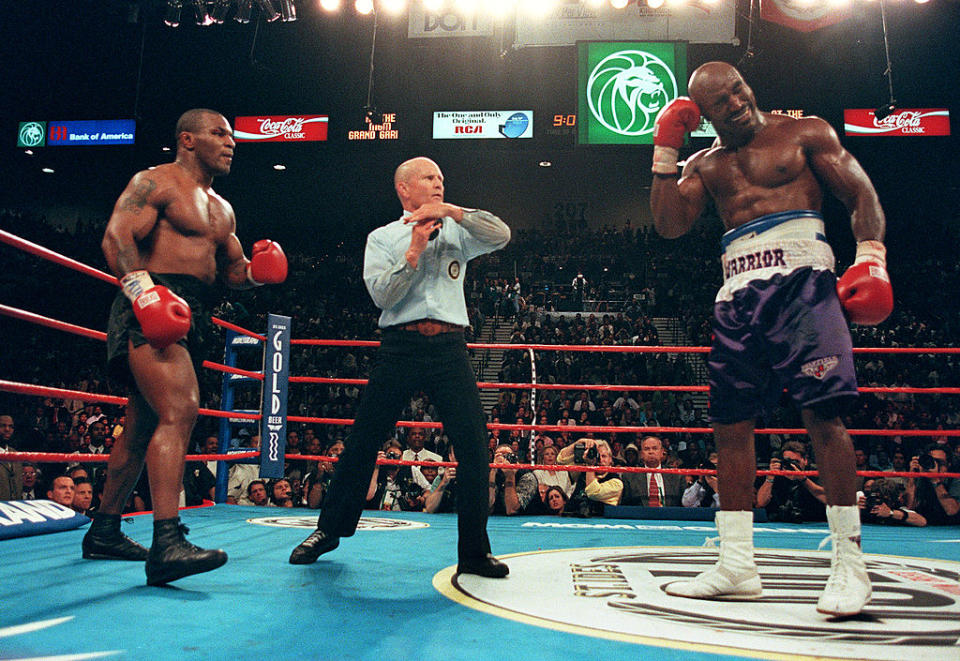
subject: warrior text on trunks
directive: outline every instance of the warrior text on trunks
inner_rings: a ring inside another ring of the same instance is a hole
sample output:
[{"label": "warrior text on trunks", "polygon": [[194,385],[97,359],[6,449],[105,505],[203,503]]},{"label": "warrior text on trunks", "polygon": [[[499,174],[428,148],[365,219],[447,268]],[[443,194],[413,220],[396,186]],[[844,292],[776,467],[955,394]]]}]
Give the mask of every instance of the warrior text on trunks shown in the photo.
[{"label": "warrior text on trunks", "polygon": [[781,266],[787,266],[784,260],[784,253],[782,249],[778,248],[776,249],[768,249],[745,255],[741,255],[730,260],[724,259],[724,278],[726,279],[738,274],[762,268]]}]

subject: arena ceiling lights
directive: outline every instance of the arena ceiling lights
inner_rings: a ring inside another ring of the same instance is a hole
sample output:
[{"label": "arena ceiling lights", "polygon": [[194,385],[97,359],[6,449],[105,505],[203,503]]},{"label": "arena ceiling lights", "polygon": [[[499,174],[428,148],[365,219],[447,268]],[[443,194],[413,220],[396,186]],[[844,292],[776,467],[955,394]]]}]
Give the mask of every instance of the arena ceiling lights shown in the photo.
[{"label": "arena ceiling lights", "polygon": [[[196,24],[202,26],[224,23],[231,11],[235,9],[234,18],[238,23],[250,23],[254,3],[258,6],[261,14],[268,23],[281,19],[285,22],[295,21],[297,17],[296,7],[293,0],[187,0],[187,4],[191,6]],[[167,0],[164,18],[164,23],[171,27],[178,27],[181,21],[184,0]]]},{"label": "arena ceiling lights", "polygon": [[[179,27],[184,4],[188,5],[197,25],[204,26],[224,23],[232,11],[234,20],[240,23],[250,23],[254,4],[267,22],[281,21],[288,22],[297,20],[296,0],[166,0],[164,23],[171,27]],[[502,16],[517,11],[534,16],[546,16],[559,5],[559,0],[491,0],[481,3],[477,0],[412,0],[421,3],[426,11],[436,13],[448,6],[465,13],[472,13],[479,10],[485,13]],[[663,6],[685,4],[695,0],[581,0],[589,8],[598,8],[608,3],[616,10],[623,10],[632,5],[645,5],[651,9],[658,9]],[[353,5],[356,12],[364,15],[381,10],[388,14],[399,15],[406,9],[409,0],[354,0]],[[313,0],[320,8],[329,13],[340,11],[343,6],[342,0]],[[837,6],[850,4],[854,0],[827,0],[831,4]],[[797,5],[815,4],[823,0],[794,0]],[[706,4],[717,4],[725,0],[701,0]],[[920,5],[930,0],[913,0]]]}]

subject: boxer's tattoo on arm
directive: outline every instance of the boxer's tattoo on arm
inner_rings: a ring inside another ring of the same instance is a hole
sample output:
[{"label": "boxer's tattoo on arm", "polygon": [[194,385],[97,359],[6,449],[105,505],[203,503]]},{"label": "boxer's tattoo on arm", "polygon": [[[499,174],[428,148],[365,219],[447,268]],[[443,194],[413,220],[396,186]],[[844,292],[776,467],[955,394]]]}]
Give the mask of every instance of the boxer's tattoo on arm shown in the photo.
[{"label": "boxer's tattoo on arm", "polygon": [[157,188],[156,182],[148,178],[138,183],[135,189],[130,195],[126,196],[120,207],[122,210],[131,212],[137,215],[147,204],[147,199],[150,193]]},{"label": "boxer's tattoo on arm", "polygon": [[140,256],[136,246],[121,246],[117,253],[117,264],[123,274],[142,268],[140,267]]}]

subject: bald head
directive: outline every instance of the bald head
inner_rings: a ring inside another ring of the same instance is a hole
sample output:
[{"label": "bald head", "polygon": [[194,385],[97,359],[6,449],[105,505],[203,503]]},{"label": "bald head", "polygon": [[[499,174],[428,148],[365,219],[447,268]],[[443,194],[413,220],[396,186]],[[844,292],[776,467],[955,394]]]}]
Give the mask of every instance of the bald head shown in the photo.
[{"label": "bald head", "polygon": [[218,117],[222,116],[217,111],[204,108],[196,108],[185,111],[180,117],[177,122],[175,130],[175,139],[178,140],[181,133],[186,132],[197,133],[201,131],[205,124],[205,120],[208,115],[212,115]]},{"label": "bald head", "polygon": [[421,169],[432,166],[439,169],[436,163],[427,157],[415,157],[400,164],[395,171],[394,182],[395,186],[401,183],[409,183]]},{"label": "bald head", "polygon": [[400,164],[395,172],[394,183],[396,192],[405,210],[412,211],[429,202],[442,202],[444,190],[443,175],[438,165],[431,159],[424,157],[415,157]]},{"label": "bald head", "polygon": [[738,70],[728,63],[717,61],[710,61],[697,68],[690,77],[688,85],[688,92],[691,97],[700,107],[704,109],[706,99],[710,92],[719,89],[729,82],[738,81],[742,82],[743,78]]}]

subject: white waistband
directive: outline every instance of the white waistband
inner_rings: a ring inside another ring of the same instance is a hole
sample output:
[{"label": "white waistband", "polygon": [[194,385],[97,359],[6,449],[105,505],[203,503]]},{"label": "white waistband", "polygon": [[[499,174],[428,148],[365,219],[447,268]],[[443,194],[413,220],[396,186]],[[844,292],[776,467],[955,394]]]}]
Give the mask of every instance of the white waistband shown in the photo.
[{"label": "white waistband", "polygon": [[825,241],[811,238],[780,238],[779,232],[776,239],[770,236],[771,230],[758,235],[738,239],[729,245],[721,258],[724,282],[716,297],[716,302],[732,300],[734,292],[746,286],[752,280],[767,280],[777,274],[786,275],[800,268],[811,267],[816,270],[826,270],[833,271],[835,267],[835,259],[831,248]]}]

